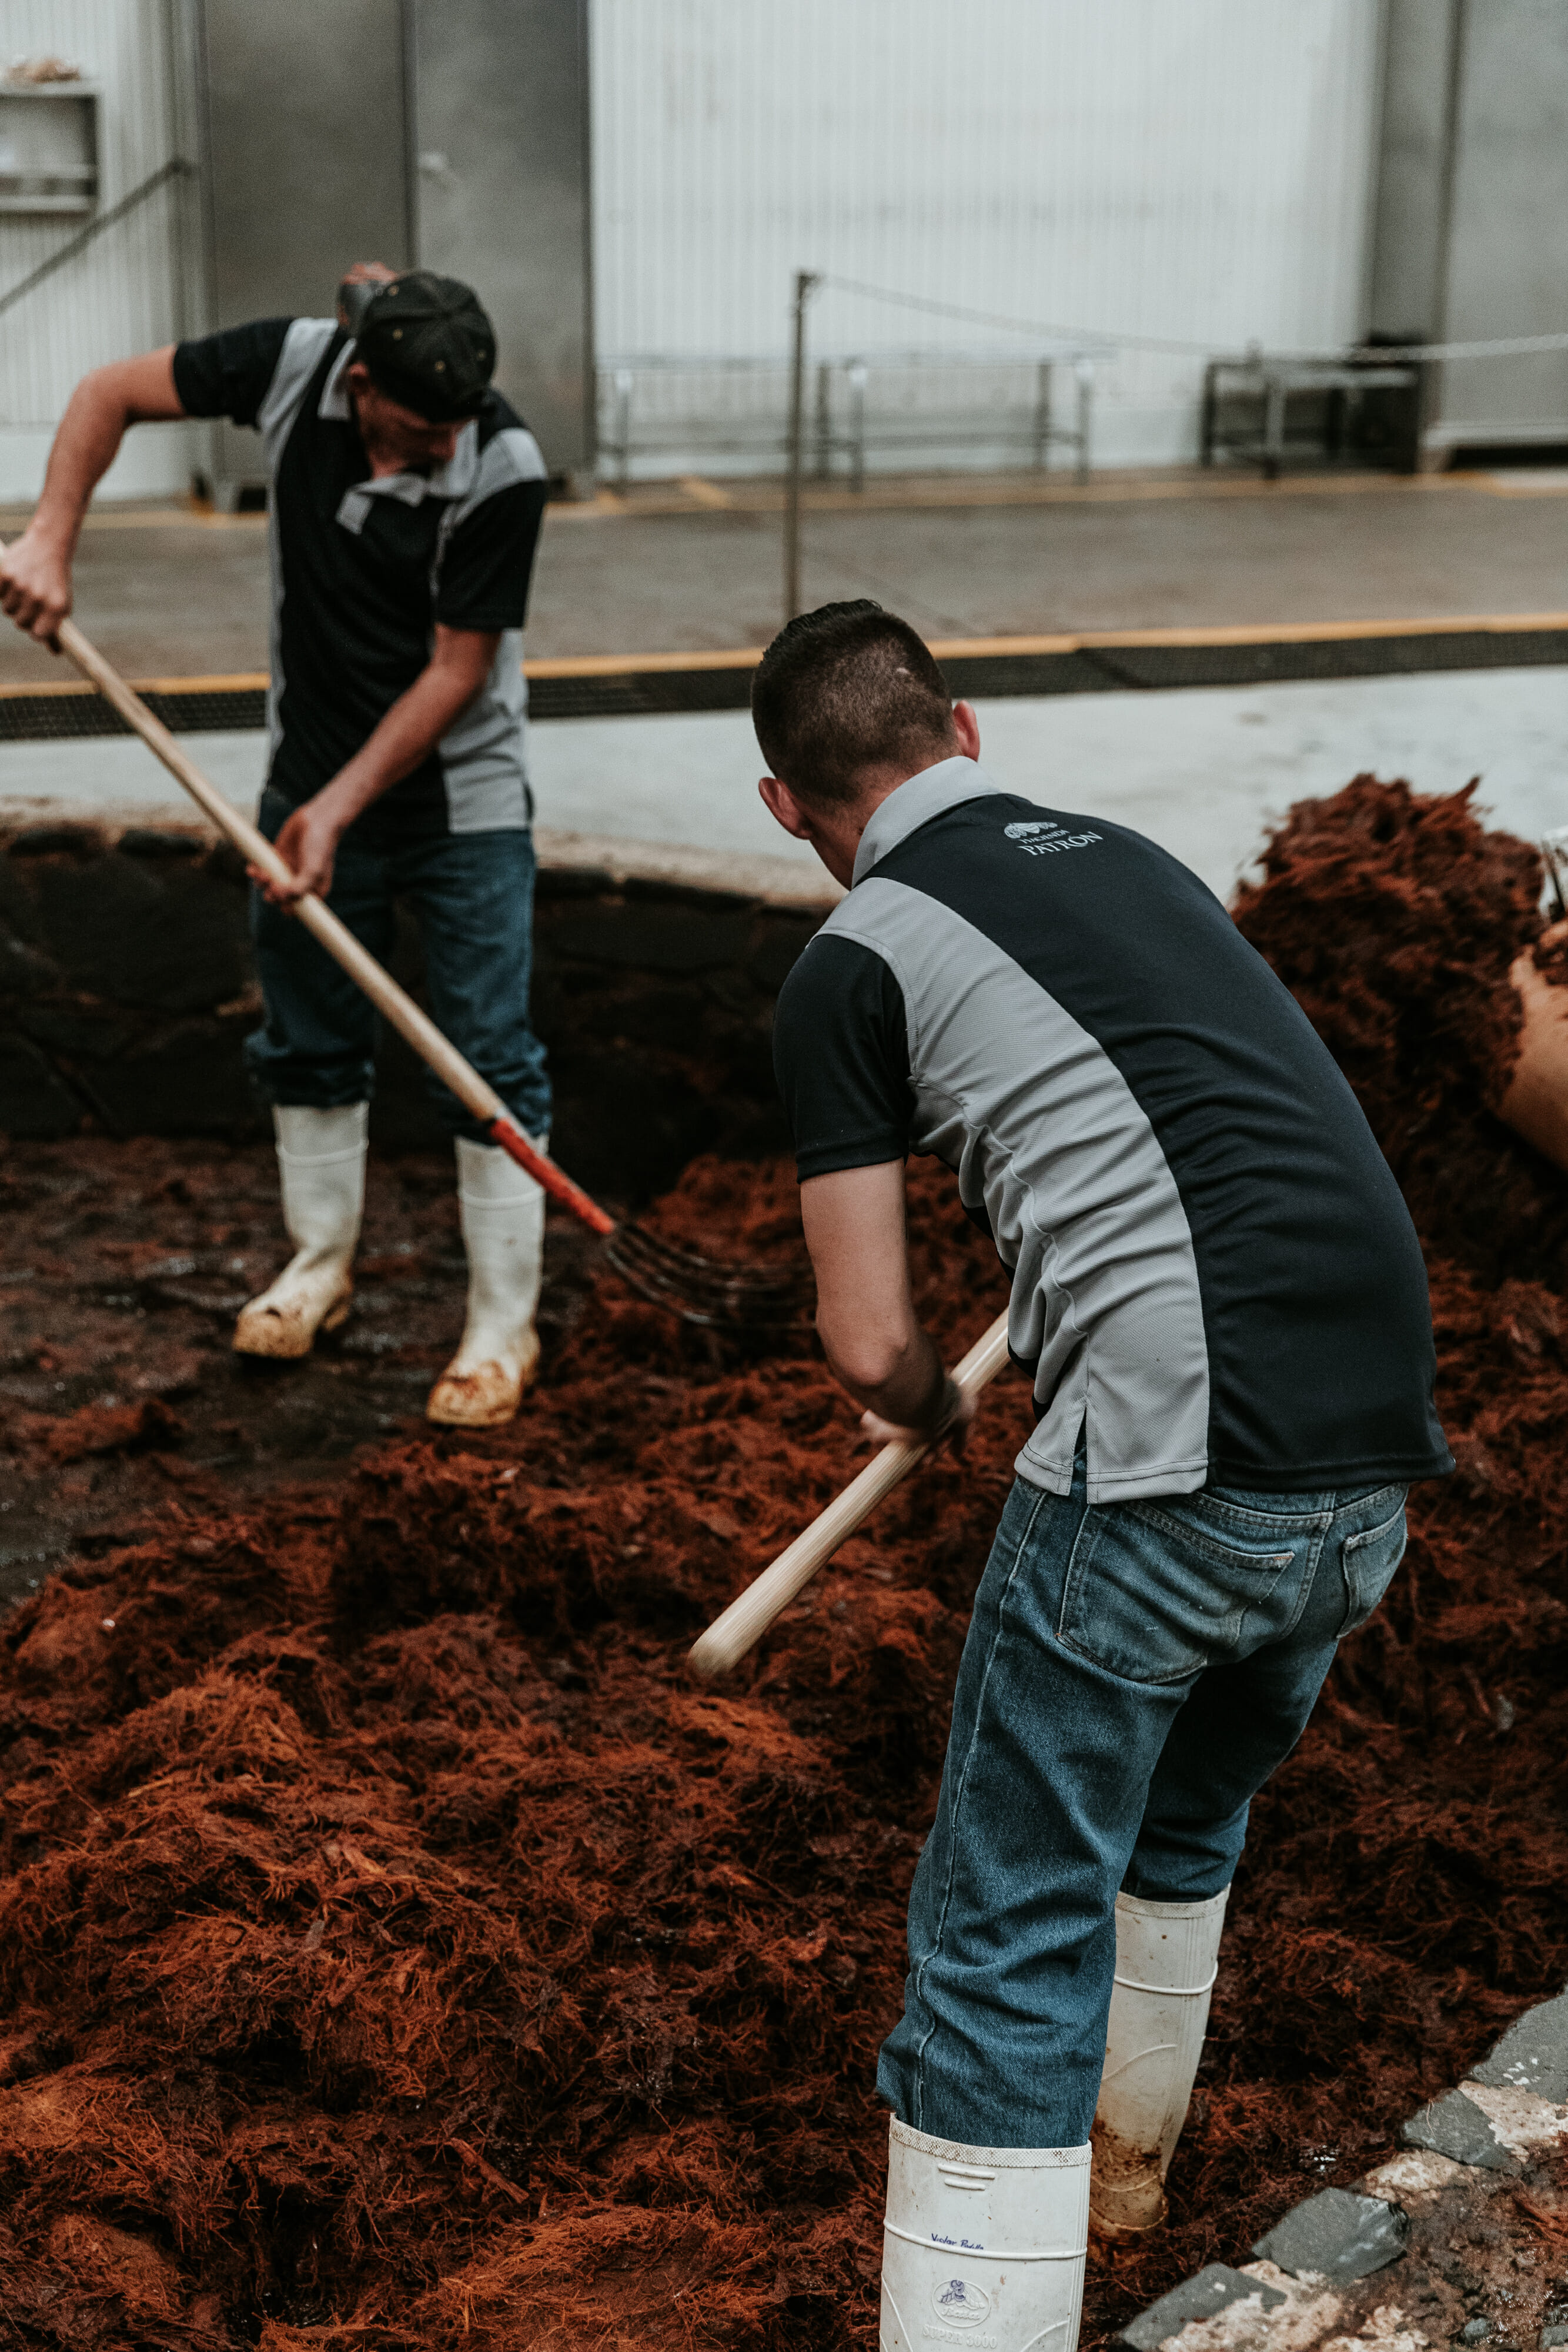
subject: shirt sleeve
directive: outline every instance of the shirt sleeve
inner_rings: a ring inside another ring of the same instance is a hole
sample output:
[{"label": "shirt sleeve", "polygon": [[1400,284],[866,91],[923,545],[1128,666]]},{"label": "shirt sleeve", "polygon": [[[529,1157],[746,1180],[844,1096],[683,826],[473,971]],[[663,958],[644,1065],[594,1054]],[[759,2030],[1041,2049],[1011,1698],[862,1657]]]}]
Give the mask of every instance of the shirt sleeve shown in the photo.
[{"label": "shirt sleeve", "polygon": [[904,1159],[915,1112],[904,1003],[898,982],[883,958],[859,942],[826,933],[814,938],[793,966],[779,999],[774,1027],[774,1066],[795,1146],[800,1180],[842,1170]]},{"label": "shirt sleeve", "polygon": [[442,557],[434,618],[445,626],[484,632],[520,629],[526,618],[532,569],[546,500],[547,484],[542,478],[512,482],[483,498],[454,528]]},{"label": "shirt sleeve", "polygon": [[186,415],[193,417],[226,417],[239,425],[253,426],[275,373],[292,320],[286,317],[255,321],[176,345],[173,361],[174,387]]}]

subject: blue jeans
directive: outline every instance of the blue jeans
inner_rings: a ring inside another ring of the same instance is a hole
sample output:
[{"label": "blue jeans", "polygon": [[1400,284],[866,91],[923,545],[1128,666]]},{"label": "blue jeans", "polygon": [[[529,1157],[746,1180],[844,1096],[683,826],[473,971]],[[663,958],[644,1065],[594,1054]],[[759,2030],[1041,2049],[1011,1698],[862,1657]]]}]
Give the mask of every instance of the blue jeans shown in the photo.
[{"label": "blue jeans", "polygon": [[[423,942],[429,1010],[437,1025],[491,1085],[530,1136],[549,1132],[550,1096],[544,1050],[528,1023],[535,861],[531,835],[526,829],[428,837],[399,845],[361,819],[340,843],[329,904],[366,948],[384,963],[394,941],[394,898],[409,898],[417,911]],[[246,1042],[246,1068],[264,1100],[330,1108],[368,1099],[373,1087],[374,1010],[358,987],[298,921],[252,891],[251,928],[267,1020]],[[433,1075],[428,1081],[439,1115],[449,1132],[481,1141],[486,1131]],[[274,840],[292,809],[284,796],[269,788],[262,795],[257,824]]]},{"label": "blue jeans", "polygon": [[1114,1905],[1118,1890],[1154,1901],[1202,1902],[1228,1886],[1244,1842],[1250,1799],[1299,1739],[1342,1636],[1372,1613],[1405,1550],[1405,1490],[1269,1495],[1224,1489],[1088,1508],[1081,1456],[1070,1496],[1015,1483],[978,1592],[962,1659],[936,1816],[912,1887],[904,2016],[883,2047],[877,2087],[905,2126],[972,2147],[1079,2147],[1089,2137],[1102,2071],[1115,1949]]}]

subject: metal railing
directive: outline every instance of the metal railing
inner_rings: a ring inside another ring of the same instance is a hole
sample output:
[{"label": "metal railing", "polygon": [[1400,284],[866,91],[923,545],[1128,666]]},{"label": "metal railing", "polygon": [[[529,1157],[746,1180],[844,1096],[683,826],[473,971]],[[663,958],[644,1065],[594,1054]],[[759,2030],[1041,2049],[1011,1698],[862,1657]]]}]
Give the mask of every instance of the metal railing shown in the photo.
[{"label": "metal railing", "polygon": [[[873,459],[941,462],[979,454],[1043,471],[1056,449],[1071,451],[1075,479],[1086,483],[1091,459],[1094,366],[1092,355],[1074,349],[1017,352],[916,351],[817,359],[810,368],[810,416],[801,425],[813,479],[846,479],[852,492],[863,491]],[[644,358],[614,361],[599,368],[601,467],[623,487],[639,461],[664,462],[682,471],[715,457],[751,463],[759,473],[787,471],[790,449],[791,364],[787,360]],[[1061,400],[1060,370],[1070,373],[1069,406]]]}]

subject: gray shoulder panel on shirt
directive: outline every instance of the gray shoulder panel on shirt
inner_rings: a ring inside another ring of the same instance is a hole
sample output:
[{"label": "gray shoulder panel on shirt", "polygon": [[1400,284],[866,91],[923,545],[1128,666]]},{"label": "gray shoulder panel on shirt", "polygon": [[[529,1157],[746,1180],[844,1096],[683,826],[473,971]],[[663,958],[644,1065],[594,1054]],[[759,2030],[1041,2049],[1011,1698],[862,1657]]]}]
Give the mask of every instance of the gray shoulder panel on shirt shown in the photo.
[{"label": "gray shoulder panel on shirt", "polygon": [[332,319],[297,319],[289,325],[275,372],[257,413],[256,425],[263,436],[268,472],[272,472],[312,375],[338,330]]},{"label": "gray shoulder panel on shirt", "polygon": [[455,835],[525,828],[531,822],[532,802],[521,750],[528,689],[523,670],[521,631],[502,631],[491,671],[484,688],[440,740],[439,751],[444,774],[449,830]]},{"label": "gray shoulder panel on shirt", "polygon": [[1037,1364],[1035,1393],[1044,1415],[1016,1464],[1020,1475],[1058,1494],[1068,1491],[1079,1431],[1085,1433],[1091,1504],[1197,1488],[1207,1478],[1209,1381],[1201,1296],[1189,1225],[1174,1178],[1147,1117],[1106,1051],[1041,985],[967,919],[920,890],[872,874],[834,909],[823,930],[859,941],[886,961],[904,995],[916,1111],[911,1145],[956,1169],[962,1200],[986,1208],[999,1253],[1013,1273],[1009,1341],[1016,1357]]},{"label": "gray shoulder panel on shirt", "polygon": [[471,487],[452,512],[453,527],[468,518],[485,499],[500,491],[528,480],[548,480],[548,468],[536,439],[526,427],[511,425],[496,434],[479,453],[476,473]]}]

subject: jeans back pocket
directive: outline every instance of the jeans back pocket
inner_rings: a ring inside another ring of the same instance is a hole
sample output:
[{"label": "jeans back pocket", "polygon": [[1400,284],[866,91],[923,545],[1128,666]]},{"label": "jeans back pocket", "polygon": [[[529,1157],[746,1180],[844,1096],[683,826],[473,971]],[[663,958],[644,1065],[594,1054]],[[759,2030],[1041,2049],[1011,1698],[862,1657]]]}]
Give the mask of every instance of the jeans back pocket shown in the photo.
[{"label": "jeans back pocket", "polygon": [[1062,1645],[1124,1680],[1151,1685],[1185,1681],[1216,1660],[1238,1654],[1248,1613],[1265,1607],[1297,1555],[1291,1549],[1247,1549],[1222,1539],[1197,1517],[1195,1506],[1172,1497],[1174,1507],[1139,1502],[1092,1507],[1084,1511],[1065,1580],[1058,1632]]},{"label": "jeans back pocket", "polygon": [[1346,1538],[1342,1548],[1342,1568],[1344,1585],[1345,1612],[1338,1632],[1341,1637],[1357,1629],[1370,1617],[1384,1596],[1404,1556],[1407,1536],[1404,1493],[1401,1489],[1398,1509],[1375,1528]]}]

